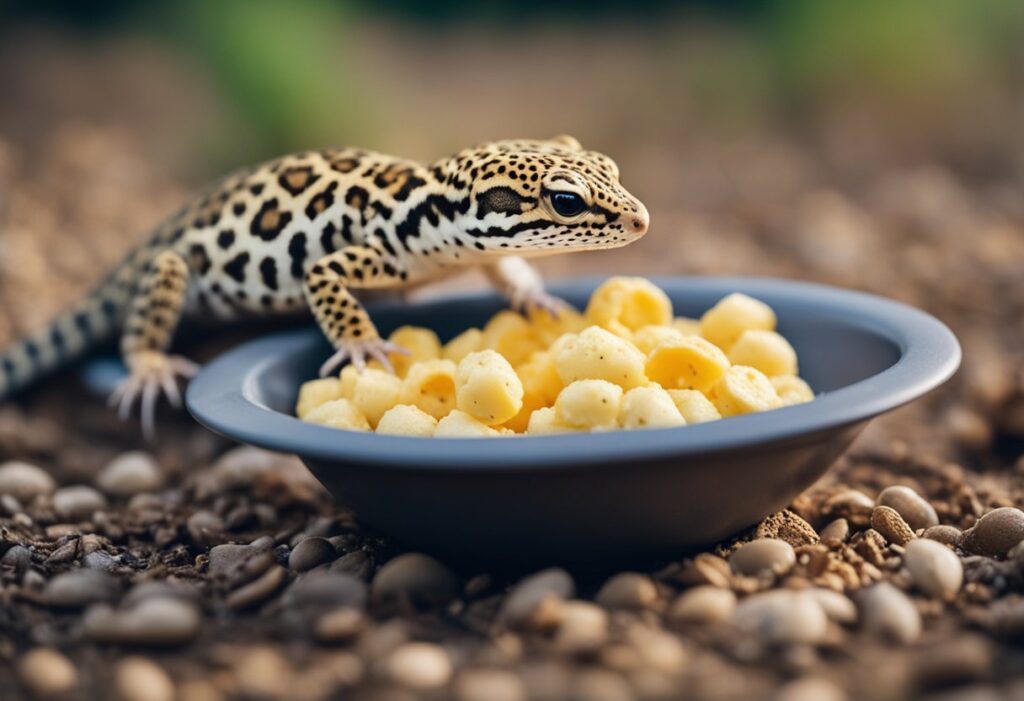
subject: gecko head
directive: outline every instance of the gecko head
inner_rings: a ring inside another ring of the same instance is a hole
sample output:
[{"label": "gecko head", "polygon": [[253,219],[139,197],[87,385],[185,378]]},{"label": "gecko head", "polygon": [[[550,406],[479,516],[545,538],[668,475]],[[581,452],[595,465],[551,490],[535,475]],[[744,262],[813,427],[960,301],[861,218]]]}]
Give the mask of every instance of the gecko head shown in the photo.
[{"label": "gecko head", "polygon": [[492,142],[462,152],[454,158],[458,178],[468,185],[469,204],[459,223],[462,231],[478,251],[534,256],[570,250],[594,250],[623,246],[643,236],[649,227],[649,215],[643,204],[620,185],[618,165],[603,153],[585,150],[573,137],[560,136],[549,140],[513,140]]}]

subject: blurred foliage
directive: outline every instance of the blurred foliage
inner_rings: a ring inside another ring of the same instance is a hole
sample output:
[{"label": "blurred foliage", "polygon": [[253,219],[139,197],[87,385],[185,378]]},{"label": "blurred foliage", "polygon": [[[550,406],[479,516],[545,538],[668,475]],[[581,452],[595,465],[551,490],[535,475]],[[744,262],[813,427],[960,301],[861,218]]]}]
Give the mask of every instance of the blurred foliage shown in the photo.
[{"label": "blurred foliage", "polygon": [[494,0],[391,0],[185,0],[175,3],[144,3],[125,0],[55,0],[39,3],[0,0],[0,32],[25,18],[59,21],[101,36],[105,32],[131,32],[153,36],[200,60],[236,109],[241,128],[212,127],[202,146],[206,162],[233,161],[241,150],[249,157],[336,141],[372,144],[381,108],[372,85],[362,83],[358,57],[344,51],[346,42],[366,21],[407,26],[440,38],[453,27],[470,24],[484,31],[505,34],[552,26],[578,36],[594,24],[630,23],[650,28],[651,44],[636,48],[617,46],[609,51],[653,51],[661,58],[660,77],[687,104],[716,124],[759,120],[773,113],[789,114],[830,101],[874,99],[895,109],[941,110],[949,100],[962,98],[980,85],[1017,85],[1024,75],[1024,4],[1018,0],[867,0],[832,2],[817,0],[670,2],[666,0],[590,0],[498,2]]}]

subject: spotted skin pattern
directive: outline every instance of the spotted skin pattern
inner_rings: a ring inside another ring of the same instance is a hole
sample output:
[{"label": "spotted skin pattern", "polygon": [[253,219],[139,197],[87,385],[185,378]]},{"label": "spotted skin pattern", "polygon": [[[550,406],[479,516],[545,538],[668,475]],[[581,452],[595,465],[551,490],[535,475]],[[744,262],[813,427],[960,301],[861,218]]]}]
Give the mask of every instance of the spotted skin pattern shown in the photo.
[{"label": "spotted skin pattern", "polygon": [[[649,217],[644,205],[620,185],[618,166],[606,155],[584,149],[570,136],[546,140],[508,140],[482,144],[429,165],[359,149],[329,149],[292,154],[230,175],[160,225],[148,241],[130,254],[87,299],[46,328],[0,354],[0,400],[109,338],[120,336],[122,353],[131,374],[114,398],[124,415],[141,396],[145,423],[158,394],[177,400],[176,377],[192,375],[195,365],[167,354],[180,317],[193,316],[224,320],[310,311],[337,352],[324,366],[325,373],[347,359],[361,367],[366,357],[380,357],[395,348],[384,341],[352,290],[412,287],[469,266],[482,266],[516,307],[557,306],[525,258],[569,251],[605,249],[629,244],[647,232]],[[568,198],[577,205],[571,213],[556,205]]]}]

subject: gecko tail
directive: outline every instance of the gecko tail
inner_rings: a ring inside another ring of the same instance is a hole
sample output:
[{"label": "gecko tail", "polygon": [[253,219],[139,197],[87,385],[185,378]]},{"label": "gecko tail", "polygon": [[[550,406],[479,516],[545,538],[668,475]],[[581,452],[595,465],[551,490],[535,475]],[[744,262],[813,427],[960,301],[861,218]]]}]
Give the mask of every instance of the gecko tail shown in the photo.
[{"label": "gecko tail", "polygon": [[0,403],[55,370],[68,364],[91,350],[115,337],[124,307],[101,290],[86,299],[54,320],[48,325],[7,348],[0,350]]}]

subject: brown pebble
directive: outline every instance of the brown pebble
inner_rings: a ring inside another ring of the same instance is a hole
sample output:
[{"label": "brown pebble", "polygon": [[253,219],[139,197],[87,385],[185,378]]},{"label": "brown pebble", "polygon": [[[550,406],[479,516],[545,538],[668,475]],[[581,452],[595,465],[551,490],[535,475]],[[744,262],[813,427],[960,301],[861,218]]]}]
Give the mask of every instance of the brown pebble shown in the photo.
[{"label": "brown pebble", "polygon": [[253,606],[262,602],[280,588],[287,576],[286,571],[278,565],[274,565],[254,580],[234,590],[226,597],[225,602],[229,609],[240,610]]},{"label": "brown pebble", "polygon": [[930,597],[946,601],[952,600],[959,591],[963,580],[963,567],[960,559],[948,546],[933,540],[922,538],[909,543],[904,554],[904,563],[918,589]]},{"label": "brown pebble", "polygon": [[831,547],[836,547],[844,543],[849,535],[850,530],[849,523],[846,518],[837,518],[823,528],[820,535],[821,542]]},{"label": "brown pebble", "polygon": [[531,575],[521,580],[512,588],[506,597],[502,607],[501,618],[505,624],[511,627],[522,627],[526,628],[545,627],[551,623],[557,623],[548,614],[564,600],[570,598],[576,590],[572,577],[563,569],[553,568]]},{"label": "brown pebble", "polygon": [[165,671],[154,662],[146,658],[137,656],[122,659],[117,665],[115,673],[115,682],[121,701],[174,701],[175,695],[175,686]]},{"label": "brown pebble", "polygon": [[713,624],[723,622],[731,618],[737,603],[736,595],[730,590],[709,585],[703,585],[691,589],[682,593],[671,606],[668,615],[671,621],[684,624]]},{"label": "brown pebble", "polygon": [[515,672],[499,669],[469,669],[460,673],[454,684],[454,696],[457,701],[526,701],[528,697],[525,684]]},{"label": "brown pebble", "polygon": [[292,549],[288,559],[288,567],[294,571],[303,572],[333,560],[336,554],[334,546],[324,538],[310,537],[301,541]]},{"label": "brown pebble", "polygon": [[921,537],[931,540],[939,542],[952,547],[959,547],[962,540],[962,532],[954,526],[944,525],[938,525],[927,528]]},{"label": "brown pebble", "polygon": [[454,573],[434,558],[420,553],[405,553],[387,562],[378,571],[371,584],[371,597],[376,605],[391,605],[404,601],[417,608],[426,609],[443,606],[456,597],[459,591],[459,583]]},{"label": "brown pebble", "polygon": [[885,537],[887,541],[900,545],[904,545],[915,538],[915,534],[908,524],[896,510],[887,506],[876,506],[872,513],[870,522],[872,527]]},{"label": "brown pebble", "polygon": [[345,607],[326,613],[317,620],[314,629],[314,636],[319,642],[329,643],[346,642],[356,637],[366,627],[366,617],[360,609]]},{"label": "brown pebble", "polygon": [[78,685],[78,676],[76,668],[66,656],[54,649],[41,647],[32,649],[19,659],[17,665],[18,676],[22,682],[36,698],[45,698],[68,693]]},{"label": "brown pebble", "polygon": [[818,677],[807,677],[791,681],[780,687],[774,701],[845,701],[848,697],[842,688],[830,680]]},{"label": "brown pebble", "polygon": [[868,524],[870,514],[876,503],[869,496],[858,490],[852,489],[845,489],[828,497],[823,506],[823,512],[835,518],[840,517],[846,518],[852,525],[861,526]]},{"label": "brown pebble", "polygon": [[899,485],[895,485],[882,490],[877,499],[877,504],[894,509],[913,530],[926,529],[939,523],[938,517],[935,510],[930,503],[909,487]]},{"label": "brown pebble", "polygon": [[795,513],[787,509],[768,516],[756,527],[754,539],[779,539],[788,543],[794,548],[817,543],[819,539],[818,534],[808,522]]},{"label": "brown pebble", "polygon": [[563,602],[560,609],[561,619],[553,639],[556,648],[567,653],[583,653],[595,651],[608,640],[609,617],[605,610],[590,602],[575,600]]},{"label": "brown pebble", "polygon": [[658,591],[654,582],[647,575],[630,572],[625,572],[614,576],[607,580],[595,596],[595,601],[600,605],[610,609],[640,609],[652,606],[658,600]]},{"label": "brown pebble", "polygon": [[745,544],[731,554],[729,563],[733,570],[742,575],[753,576],[765,571],[778,575],[782,575],[791,569],[796,561],[796,556],[793,548],[787,541],[771,538],[762,538]]},{"label": "brown pebble", "polygon": [[1024,512],[1014,507],[1001,507],[984,514],[971,529],[964,532],[962,546],[966,550],[974,554],[992,557],[1003,557],[1015,546],[1024,540]]}]

